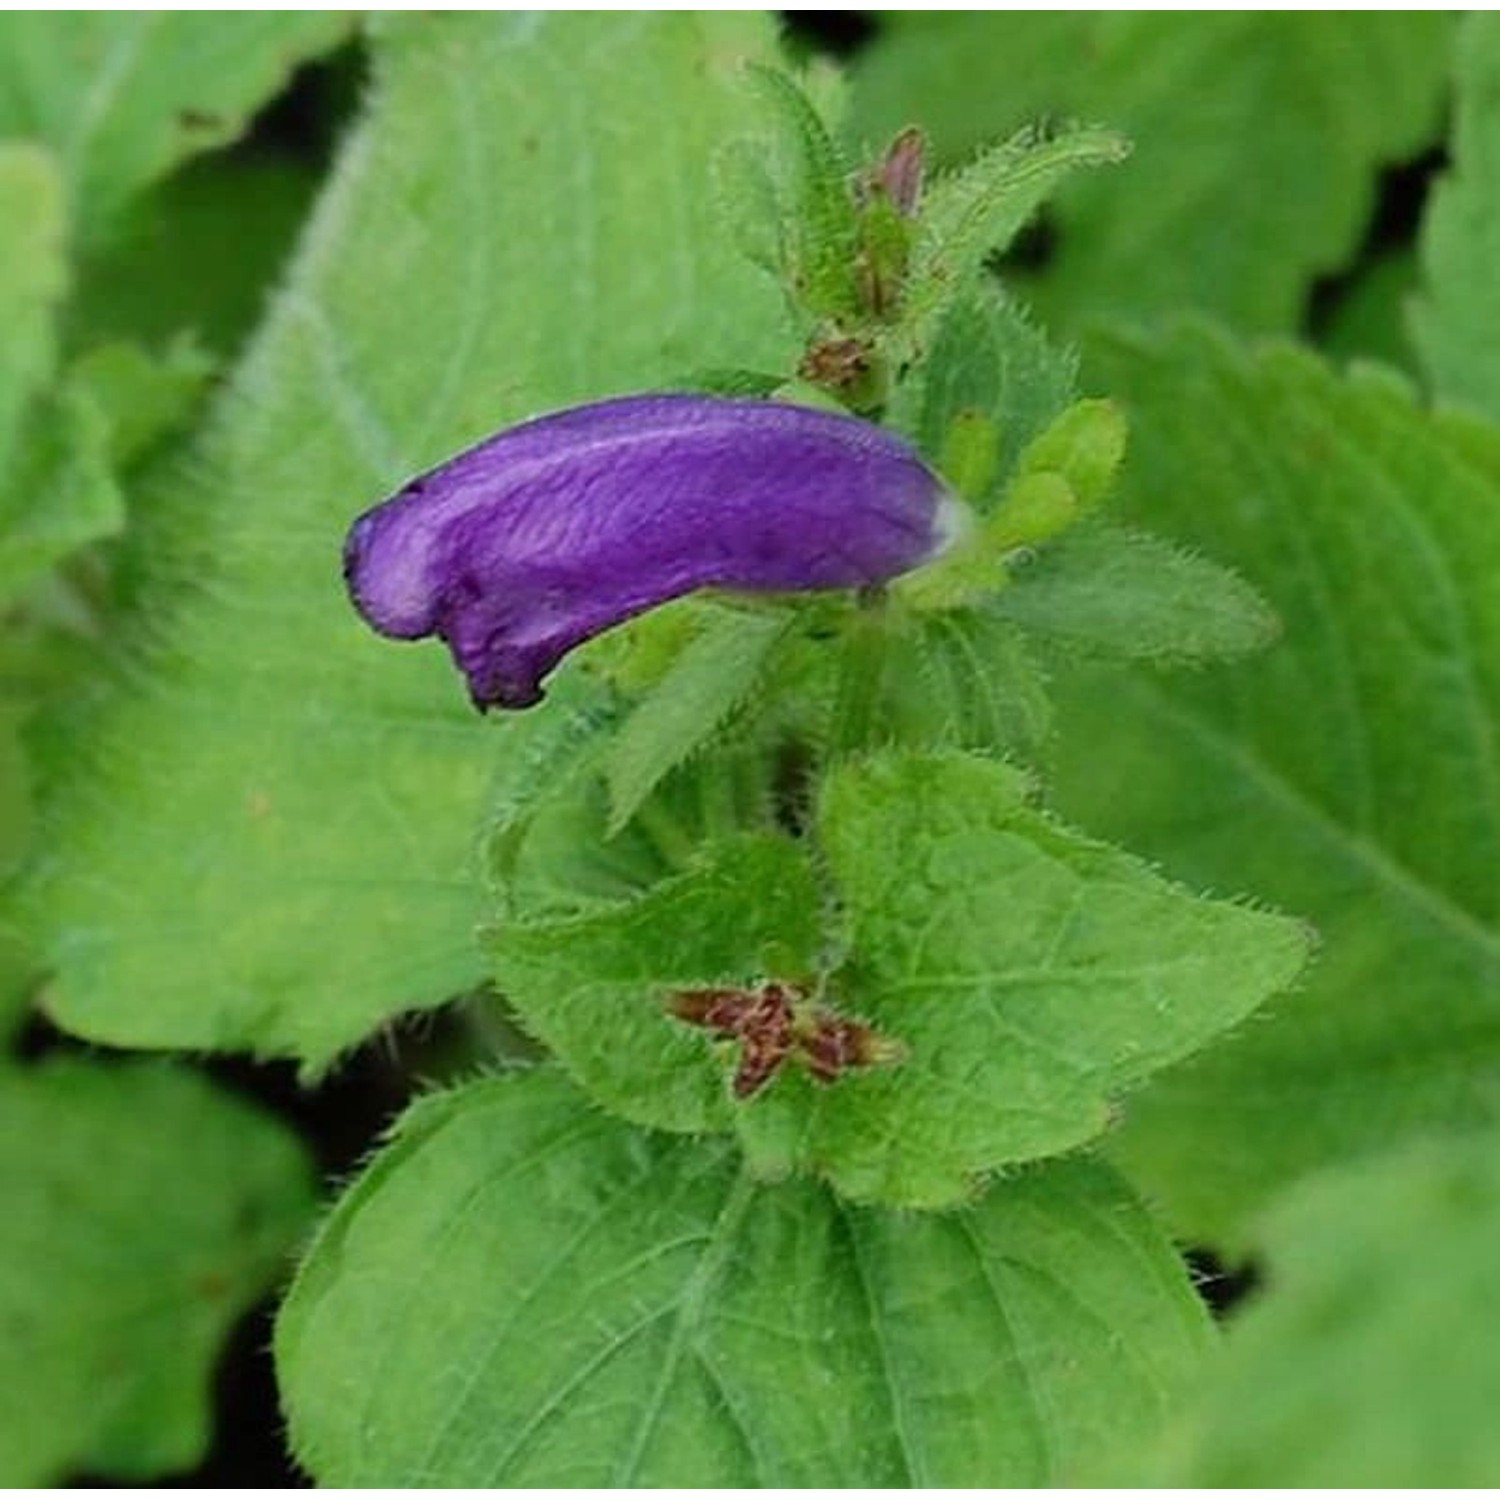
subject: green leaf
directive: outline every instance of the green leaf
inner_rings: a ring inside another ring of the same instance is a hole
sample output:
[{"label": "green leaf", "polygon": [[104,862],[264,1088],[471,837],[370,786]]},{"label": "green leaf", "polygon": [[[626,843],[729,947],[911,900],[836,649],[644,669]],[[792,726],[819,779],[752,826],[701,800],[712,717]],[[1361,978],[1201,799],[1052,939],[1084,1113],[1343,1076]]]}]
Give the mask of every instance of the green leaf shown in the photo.
[{"label": "green leaf", "polygon": [[65,251],[65,213],[61,183],[50,155],[32,146],[0,142],[0,331],[0,490],[4,487],[31,399],[51,377],[56,362],[55,309],[66,292],[68,279]]},{"label": "green leaf", "polygon": [[1324,947],[1307,983],[1230,1042],[1136,1097],[1119,1140],[1120,1157],[1189,1233],[1219,1239],[1279,1185],[1328,1160],[1363,1153],[1418,1129],[1495,1120],[1493,999],[1500,976],[1500,801],[1494,749],[1500,717],[1500,444],[1492,430],[1422,412],[1405,386],[1369,367],[1340,380],[1312,356],[1282,347],[1250,357],[1203,330],[1181,329],[1173,336],[1100,342],[1094,373],[1131,404],[1132,458],[1120,507],[1130,519],[1185,539],[1252,578],[1285,623],[1279,646],[1232,669],[1179,678],[1146,673],[1083,678],[1062,695],[1055,790],[1060,809],[1083,825],[1141,851],[1197,887],[1247,890],[1312,920]]},{"label": "green leaf", "polygon": [[[908,1049],[906,1063],[850,1076],[822,1092],[798,1076],[780,1092],[788,1113],[793,1099],[808,1116],[799,1148],[848,1196],[935,1205],[961,1197],[976,1171],[1068,1149],[1098,1134],[1107,1125],[1111,1101],[1169,1062],[1195,1050],[1291,981],[1306,958],[1306,939],[1295,923],[1237,905],[1202,900],[1153,876],[1143,863],[1075,834],[1027,805],[1024,779],[1003,765],[952,754],[885,757],[837,770],[825,789],[818,827],[843,908],[848,959],[834,980],[847,1008]],[[778,1122],[771,1119],[753,1143],[775,1152]]]},{"label": "green leaf", "polygon": [[1483,1311],[1500,1301],[1500,1139],[1483,1135],[1458,1141],[1424,1143],[1308,1182],[1279,1204],[1263,1224],[1270,1265],[1269,1289],[1236,1319],[1221,1367],[1204,1381],[1200,1399],[1182,1422],[1153,1482],[1191,1488],[1488,1488],[1500,1483],[1500,1438],[1493,1420],[1494,1393],[1500,1386],[1500,1344],[1490,1336]]},{"label": "green leaf", "polygon": [[1206,559],[1178,549],[1159,538],[1100,523],[1079,527],[1040,549],[1028,564],[1016,570],[1012,583],[986,602],[985,609],[1065,648],[1113,658],[1189,662],[1242,655],[1264,647],[1277,635],[1277,619],[1256,592],[1231,572]]},{"label": "green leaf", "polygon": [[709,620],[701,634],[687,645],[667,672],[634,709],[604,758],[610,797],[610,835],[624,826],[667,773],[707,742],[751,696],[774,651],[791,627],[791,615],[719,610]]},{"label": "green leaf", "polygon": [[[11,879],[28,846],[33,819],[30,779],[21,734],[29,706],[24,695],[16,692],[0,674],[0,881]],[[21,937],[7,926],[0,925],[0,1050],[5,1047],[22,1024],[29,987],[35,976],[34,956]]]},{"label": "green leaf", "polygon": [[1154,1429],[1197,1372],[1210,1330],[1179,1263],[1139,1205],[1099,1166],[1071,1161],[1009,1179],[978,1206],[938,1219],[853,1210],[809,1183],[761,1190],[741,1177],[727,1148],[639,1134],[585,1108],[554,1073],[540,1071],[425,1099],[405,1116],[394,1139],[343,1198],[310,1252],[277,1325],[276,1355],[297,1457],[323,1486],[922,1486],[1046,1484]]},{"label": "green leaf", "polygon": [[918,345],[923,344],[942,309],[975,278],[988,257],[1003,252],[1055,189],[1078,168],[1121,163],[1130,149],[1124,138],[1110,131],[1093,128],[1066,128],[1055,131],[1027,129],[985,152],[961,170],[938,180],[926,194],[911,262],[901,319]]},{"label": "green leaf", "polygon": [[872,698],[872,739],[875,744],[917,747],[953,747],[1008,755],[1035,762],[1050,733],[1052,715],[1046,680],[1023,634],[985,609],[953,609],[894,621],[876,664],[877,677],[867,685]]},{"label": "green leaf", "polygon": [[211,1373],[227,1331],[267,1289],[313,1208],[311,1172],[298,1144],[279,1125],[190,1073],[154,1064],[110,1065],[62,1058],[4,1078],[0,1091],[0,1300],[0,1380],[6,1392],[6,1417],[0,1424],[0,1482],[16,1487],[53,1483],[78,1470],[138,1482],[194,1466],[209,1446]]},{"label": "green leaf", "polygon": [[990,492],[994,493],[1011,473],[1028,443],[1048,426],[1073,400],[1077,361],[1071,350],[1055,348],[1015,304],[1002,299],[991,286],[974,286],[950,303],[937,326],[927,356],[894,391],[888,416],[889,423],[912,438],[933,463],[942,463],[955,422],[978,414],[993,425],[998,445]]},{"label": "green leaf", "polygon": [[1415,371],[1417,363],[1409,327],[1409,308],[1420,279],[1416,249],[1405,245],[1384,252],[1360,268],[1339,299],[1328,322],[1316,340],[1317,346],[1333,359],[1346,362],[1359,359],[1380,361],[1403,371]]},{"label": "green leaf", "polygon": [[549,691],[546,705],[504,724],[504,748],[488,789],[488,808],[484,839],[485,872],[503,911],[536,904],[523,899],[519,872],[538,820],[570,798],[594,775],[619,721],[619,704],[583,680],[578,672],[567,671]]},{"label": "green leaf", "polygon": [[338,564],[347,524],[411,473],[510,421],[573,401],[655,384],[694,364],[776,369],[788,354],[778,294],[719,234],[702,185],[715,147],[741,123],[737,69],[774,45],[769,22],[744,18],[473,15],[418,15],[381,24],[369,114],[341,161],[291,278],[188,473],[151,499],[129,560],[141,574],[137,633],[159,644],[75,716],[59,717],[46,742],[45,856],[27,898],[28,916],[59,976],[51,1006],[67,1027],[116,1044],[248,1048],[322,1064],[399,1009],[437,1004],[474,984],[481,964],[471,938],[479,897],[471,832],[494,757],[505,755],[505,728],[477,721],[439,645],[402,646],[370,635],[346,601]]},{"label": "green leaf", "polygon": [[643,895],[573,917],[502,923],[486,934],[496,983],[527,1028],[554,1052],[587,1089],[611,1109],[637,1123],[678,1131],[726,1130],[735,1123],[722,1069],[699,1033],[668,1015],[667,1004],[674,993],[696,987],[748,983],[764,975],[802,975],[815,970],[822,931],[822,901],[810,864],[785,837],[745,836],[712,849],[694,870],[659,884]]},{"label": "green leaf", "polygon": [[72,204],[87,242],[104,232],[127,199],[189,157],[237,138],[255,110],[281,90],[295,65],[334,46],[349,33],[348,17],[338,13],[113,13],[9,12],[0,18],[0,136],[33,138],[48,144],[61,162]]},{"label": "green leaf", "polygon": [[185,432],[197,414],[214,367],[211,359],[189,342],[175,344],[157,359],[136,345],[117,342],[97,345],[73,363],[67,377],[71,387],[87,398],[102,414],[109,428],[109,462],[115,470],[128,471],[140,463],[162,443]]},{"label": "green leaf", "polygon": [[[836,771],[823,798],[818,829],[840,916],[827,918],[810,862],[787,838],[756,837],[711,847],[697,868],[630,899],[574,917],[501,925],[490,938],[496,981],[520,1016],[595,1097],[635,1122],[678,1131],[736,1129],[760,1172],[817,1171],[849,1197],[920,1206],[948,1205],[971,1194],[977,1177],[1004,1164],[1065,1151],[1105,1129],[1112,1099],[1237,1021],[1293,977],[1305,956],[1305,937],[1294,923],[1170,887],[1128,856],[1078,837],[1025,805],[1025,781],[1004,765],[951,753],[891,755]],[[731,1102],[727,1083],[738,1053],[668,1012],[671,997],[685,990],[813,979],[826,968],[819,1003],[899,1045],[904,1061],[852,1070],[823,1086],[791,1058],[762,1093]]]},{"label": "green leaf", "polygon": [[1254,331],[1296,328],[1314,278],[1345,265],[1366,230],[1379,166],[1415,156],[1438,136],[1451,18],[1440,14],[1384,13],[1352,26],[1338,14],[1272,12],[1157,13],[971,12],[916,15],[896,21],[854,64],[853,133],[877,141],[912,121],[927,127],[939,151],[953,159],[1038,117],[1100,119],[1128,135],[1136,148],[1127,166],[1066,184],[1055,202],[1056,253],[1037,285],[1038,304],[1056,327],[1105,312],[1144,313],[1200,306]]},{"label": "green leaf", "polygon": [[31,407],[30,419],[0,485],[0,601],[7,601],[26,585],[83,544],[117,533],[125,519],[124,502],[110,457],[114,438],[110,420],[85,384],[66,381]]},{"label": "green leaf", "polygon": [[1128,437],[1127,422],[1116,403],[1101,399],[1087,399],[1073,403],[1028,444],[1020,459],[1019,479],[1052,474],[1064,479],[1082,511],[1093,511],[1107,499],[1125,456]]},{"label": "green leaf", "polygon": [[100,410],[79,387],[48,391],[56,370],[55,310],[67,287],[64,192],[51,156],[29,145],[0,144],[0,603],[74,547],[116,528],[124,514],[107,460],[108,428]]},{"label": "green leaf", "polygon": [[1413,312],[1414,338],[1431,383],[1441,397],[1468,403],[1500,422],[1500,293],[1493,270],[1500,261],[1500,40],[1500,17],[1478,13],[1465,18],[1453,49],[1457,88],[1457,117],[1453,153],[1455,165],[1435,191],[1422,228],[1421,249],[1425,294]]},{"label": "green leaf", "polygon": [[221,358],[237,353],[259,318],[320,186],[320,173],[307,162],[239,151],[197,160],[136,197],[108,240],[83,261],[68,318],[68,332],[75,347],[124,340],[161,348],[186,331]]},{"label": "green leaf", "polygon": [[762,170],[770,175],[770,188],[760,210],[774,212],[782,242],[777,256],[780,272],[803,305],[818,316],[841,317],[857,315],[860,301],[855,271],[858,246],[858,224],[850,179],[851,168],[838,145],[833,141],[812,102],[788,75],[772,68],[754,66],[748,74],[750,88],[763,105],[775,132],[762,147]]}]

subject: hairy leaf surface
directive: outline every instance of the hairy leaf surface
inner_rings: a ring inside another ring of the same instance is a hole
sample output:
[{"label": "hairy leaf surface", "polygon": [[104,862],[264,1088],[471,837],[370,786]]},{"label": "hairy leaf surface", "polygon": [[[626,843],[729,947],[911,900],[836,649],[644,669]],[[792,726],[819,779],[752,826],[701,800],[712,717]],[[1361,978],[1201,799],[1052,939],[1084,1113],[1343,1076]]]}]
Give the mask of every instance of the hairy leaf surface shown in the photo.
[{"label": "hairy leaf surface", "polygon": [[762,368],[784,362],[776,291],[721,238],[705,186],[715,142],[735,124],[737,66],[770,47],[769,26],[745,18],[419,15],[382,29],[368,117],[341,161],[284,295],[234,383],[192,472],[150,506],[155,522],[136,539],[140,634],[156,644],[138,665],[50,735],[46,860],[31,891],[32,918],[60,975],[54,1010],[71,1029],[118,1043],[243,1048],[297,1055],[317,1067],[400,1008],[436,1004],[475,981],[476,884],[470,839],[491,757],[506,754],[506,724],[476,721],[439,647],[398,645],[371,637],[345,600],[338,559],[348,522],[411,473],[508,422],[571,401],[651,384],[700,361]]},{"label": "hairy leaf surface", "polygon": [[[978,1177],[1005,1164],[1064,1151],[1102,1132],[1115,1097],[1236,1022],[1297,973],[1306,949],[1297,924],[1167,885],[1125,854],[1082,838],[1027,806],[1025,779],[1001,763],[951,753],[886,755],[836,772],[817,817],[830,886],[825,896],[804,853],[784,837],[712,846],[694,871],[662,882],[643,895],[552,920],[502,923],[489,937],[495,975],[503,993],[593,1095],[632,1120],[677,1131],[734,1128],[763,1172],[816,1171],[853,1198],[922,1206],[947,1205],[971,1195]],[[668,1012],[672,996],[689,989],[826,978],[817,1003],[869,1025],[904,1052],[900,1060],[851,1070],[821,1085],[792,1057],[762,1093],[732,1101],[727,1087],[739,1044],[717,1041]]]},{"label": "hairy leaf surface", "polygon": [[1123,508],[1130,518],[1201,546],[1261,587],[1285,624],[1281,643],[1263,655],[1204,675],[1091,678],[1065,694],[1059,729],[1058,804],[1081,824],[1162,861],[1176,877],[1214,889],[1247,889],[1313,921],[1324,942],[1307,984],[1212,1054],[1162,1079],[1131,1103],[1119,1155],[1194,1234],[1222,1235],[1278,1185],[1316,1165],[1440,1123],[1472,1124],[1496,1118],[1500,1070],[1500,795],[1496,751],[1500,727],[1500,442],[1490,430],[1422,412],[1402,385],[1369,369],[1341,380],[1312,357],[1284,347],[1247,357],[1206,332],[1188,329],[1164,343],[1118,339],[1098,348],[1095,369],[1131,403],[1134,444]]},{"label": "hairy leaf surface", "polygon": [[336,1210],[311,1251],[277,1326],[277,1358],[298,1456],[322,1485],[642,1486],[1034,1485],[1054,1480],[1153,1429],[1196,1371],[1210,1331],[1178,1261],[1140,1208],[1104,1168],[1065,1161],[1009,1180],[978,1206],[938,1219],[851,1209],[811,1183],[759,1187],[741,1174],[730,1148],[638,1133],[585,1108],[554,1072],[486,1081],[420,1102]]},{"label": "hairy leaf surface", "polygon": [[1277,620],[1257,594],[1232,573],[1209,560],[1181,550],[1158,537],[1136,534],[1119,527],[1098,524],[1079,528],[1050,543],[986,606],[991,612],[1061,646],[1103,656],[1185,662],[1248,654],[1267,645],[1277,633]]}]

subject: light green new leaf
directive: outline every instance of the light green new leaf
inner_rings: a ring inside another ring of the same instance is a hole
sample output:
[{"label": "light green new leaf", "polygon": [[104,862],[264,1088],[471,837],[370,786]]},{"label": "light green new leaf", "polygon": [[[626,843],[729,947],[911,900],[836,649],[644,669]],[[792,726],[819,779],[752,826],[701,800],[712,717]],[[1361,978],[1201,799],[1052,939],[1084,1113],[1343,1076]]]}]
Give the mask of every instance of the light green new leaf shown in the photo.
[{"label": "light green new leaf", "polygon": [[125,200],[186,158],[232,140],[241,133],[254,111],[281,90],[296,65],[331,48],[349,32],[348,15],[338,13],[160,12],[7,12],[0,20],[0,137],[30,137],[48,144],[60,161],[85,241],[105,231]]},{"label": "light green new leaf", "polygon": [[1500,1298],[1500,1138],[1484,1135],[1448,1142],[1427,1142],[1307,1182],[1278,1204],[1262,1226],[1269,1260],[1268,1290],[1235,1320],[1220,1369],[1205,1377],[1197,1406],[1181,1421],[1151,1482],[1202,1489],[1492,1488],[1500,1483],[1500,1434],[1494,1421],[1495,1392],[1500,1388],[1500,1349],[1486,1313]]},{"label": "light green new leaf", "polygon": [[1100,344],[1097,377],[1131,403],[1133,452],[1121,507],[1129,519],[1181,538],[1236,567],[1264,591],[1285,625],[1277,647],[1234,667],[1191,676],[1091,676],[1063,695],[1056,788],[1059,807],[1082,825],[1143,852],[1195,886],[1250,891],[1314,922],[1324,946],[1307,984],[1214,1053],[1162,1079],[1131,1102],[1119,1155],[1191,1234],[1222,1237],[1277,1186],[1328,1160],[1365,1151],[1417,1129],[1497,1118],[1495,997],[1500,980],[1500,782],[1495,750],[1500,731],[1500,441],[1490,429],[1429,416],[1392,377],[1367,369],[1341,380],[1311,356],[1281,347],[1250,358],[1205,332],[1183,329],[1174,337]]},{"label": "light green new leaf", "polygon": [[1453,168],[1434,193],[1422,230],[1422,260],[1426,292],[1414,311],[1414,336],[1424,365],[1438,395],[1472,405],[1492,419],[1500,422],[1500,290],[1494,268],[1500,264],[1500,15],[1475,13],[1463,21],[1454,49],[1457,89],[1457,116]]},{"label": "light green new leaf", "polygon": [[856,62],[852,133],[872,142],[913,121],[928,127],[940,151],[953,158],[1040,117],[1096,119],[1122,131],[1135,145],[1128,164],[1065,184],[1055,204],[1055,257],[1036,288],[1040,304],[1054,323],[1109,311],[1149,312],[1201,306],[1254,331],[1296,327],[1312,280],[1345,264],[1367,227],[1379,166],[1414,156],[1438,136],[1451,18],[1437,13],[1384,13],[1351,20],[1337,13],[925,12],[896,20]]},{"label": "light green new leaf", "polygon": [[208,1447],[212,1370],[227,1331],[266,1290],[313,1209],[311,1171],[299,1146],[279,1125],[190,1073],[154,1064],[107,1065],[65,1058],[5,1077],[0,1093],[0,1299],[0,1381],[6,1396],[0,1419],[0,1484],[26,1486],[50,1483],[80,1471],[140,1482],[195,1465]]},{"label": "light green new leaf", "polygon": [[792,625],[791,615],[718,610],[708,617],[702,634],[688,644],[667,672],[634,709],[605,755],[604,766],[610,792],[610,833],[618,832],[665,776],[716,733],[753,692],[771,656]]},{"label": "light green new leaf", "polygon": [[1015,574],[1013,583],[986,602],[986,610],[1065,647],[1101,656],[1186,662],[1241,655],[1265,647],[1277,633],[1277,620],[1257,594],[1234,574],[1206,559],[1177,549],[1161,539],[1101,523],[1077,528],[1049,544]]},{"label": "light green new leaf", "polygon": [[977,1207],[936,1219],[853,1210],[810,1183],[760,1189],[740,1176],[731,1149],[640,1134],[585,1108],[552,1072],[477,1083],[421,1102],[341,1202],[313,1247],[278,1322],[276,1354],[296,1455],[322,1485],[712,1487],[1039,1485],[1095,1465],[1154,1429],[1193,1380],[1210,1339],[1206,1320],[1177,1260],[1140,1206],[1099,1166],[1074,1161],[1009,1179]]},{"label": "light green new leaf", "polygon": [[[594,1097],[636,1122],[677,1131],[736,1130],[761,1173],[818,1172],[849,1197],[922,1207],[950,1204],[971,1195],[978,1177],[1005,1164],[1065,1151],[1105,1130],[1114,1098],[1239,1020],[1298,971],[1306,940],[1297,924],[1170,887],[1128,856],[1081,838],[1026,806],[1024,779],[1001,763],[951,754],[892,754],[835,772],[817,821],[839,916],[827,915],[809,861],[788,839],[764,837],[710,848],[698,868],[630,899],[568,918],[501,925],[490,938],[495,978],[508,1001]],[[738,1048],[669,1015],[667,1002],[679,990],[814,978],[820,968],[834,971],[819,1002],[900,1046],[902,1061],[848,1071],[827,1086],[815,1083],[794,1057],[761,1093],[732,1103],[727,1090]]]},{"label": "light green new leaf", "polygon": [[471,839],[492,757],[505,755],[505,728],[478,721],[440,645],[380,641],[359,622],[344,595],[339,558],[349,521],[413,472],[510,421],[574,401],[654,384],[698,363],[772,369],[787,362],[777,291],[722,237],[705,187],[715,146],[741,123],[740,64],[774,45],[768,22],[743,17],[435,15],[403,17],[380,32],[368,118],[343,157],[286,288],[187,477],[153,502],[136,542],[141,623],[160,644],[144,666],[50,736],[45,852],[27,906],[59,976],[52,1008],[70,1029],[122,1044],[249,1048],[323,1063],[400,1008],[434,1005],[475,982],[481,963],[471,940],[479,896]]}]

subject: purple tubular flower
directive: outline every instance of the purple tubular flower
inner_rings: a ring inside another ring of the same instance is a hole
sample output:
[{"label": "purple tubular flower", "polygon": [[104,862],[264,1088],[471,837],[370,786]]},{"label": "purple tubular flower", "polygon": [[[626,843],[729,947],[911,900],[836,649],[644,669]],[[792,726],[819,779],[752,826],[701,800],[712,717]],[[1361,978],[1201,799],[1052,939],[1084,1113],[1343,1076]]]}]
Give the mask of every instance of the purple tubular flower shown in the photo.
[{"label": "purple tubular flower", "polygon": [[526,708],[542,698],[541,681],[568,651],[606,629],[661,603],[703,588],[773,592],[859,588],[887,581],[936,557],[960,530],[968,512],[905,442],[888,432],[850,417],[778,402],[669,394],[614,399],[559,412],[499,433],[416,479],[355,521],[345,546],[345,577],[356,609],[378,633],[397,638],[441,637],[466,677],[476,707]]}]

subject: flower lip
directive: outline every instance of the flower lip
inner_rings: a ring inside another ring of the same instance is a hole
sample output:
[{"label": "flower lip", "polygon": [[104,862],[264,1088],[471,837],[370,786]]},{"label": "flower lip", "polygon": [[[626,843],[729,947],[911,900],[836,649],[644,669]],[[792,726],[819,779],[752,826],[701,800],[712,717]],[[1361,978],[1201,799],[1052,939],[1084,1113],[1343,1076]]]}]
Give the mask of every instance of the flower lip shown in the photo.
[{"label": "flower lip", "polygon": [[353,523],[344,550],[345,583],[359,613],[378,633],[405,640],[435,635],[446,641],[478,707],[524,708],[540,700],[542,680],[568,651],[609,627],[673,598],[707,587],[763,593],[855,588],[880,584],[925,563],[947,548],[967,511],[906,442],[890,432],[845,415],[778,402],[680,394],[616,398],[551,414],[500,432],[415,479]]}]

